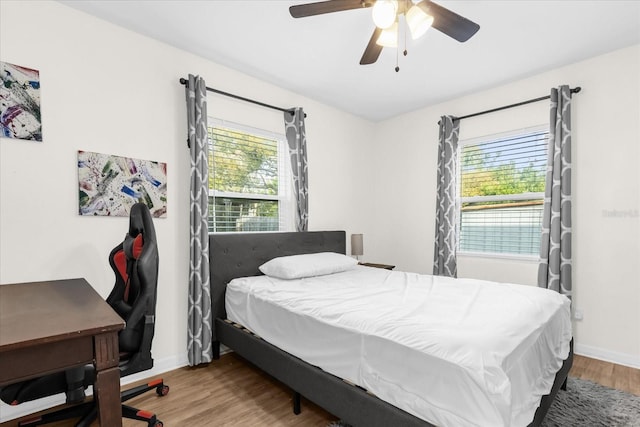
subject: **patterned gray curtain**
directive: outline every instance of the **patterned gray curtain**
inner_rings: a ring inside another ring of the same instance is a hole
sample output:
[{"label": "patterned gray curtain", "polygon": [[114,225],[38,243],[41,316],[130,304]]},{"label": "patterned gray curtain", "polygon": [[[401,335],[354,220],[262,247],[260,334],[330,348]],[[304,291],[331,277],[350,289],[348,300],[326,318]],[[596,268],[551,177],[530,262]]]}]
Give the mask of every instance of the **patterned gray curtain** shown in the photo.
[{"label": "patterned gray curtain", "polygon": [[284,113],[285,133],[287,139],[291,161],[294,189],[294,195],[296,198],[296,231],[308,231],[308,182],[307,159],[306,136],[303,109],[298,107],[293,110],[294,114],[287,112]]},{"label": "patterned gray curtain", "polygon": [[571,230],[571,94],[569,86],[565,85],[551,91],[550,127],[547,169],[539,266],[538,275],[538,286],[555,290],[571,298],[572,281]]},{"label": "patterned gray curtain", "polygon": [[209,153],[207,115],[207,100],[206,85],[204,79],[198,76],[189,75],[189,81],[186,87],[186,94],[188,125],[188,141],[191,158],[190,187],[190,256],[189,279],[188,320],[188,359],[191,366],[212,361],[212,331],[209,263],[208,212],[208,159]]},{"label": "patterned gray curtain", "polygon": [[450,116],[442,116],[440,121],[438,158],[436,214],[433,275],[438,275],[452,277],[457,277],[457,260],[456,256],[457,242],[457,216],[456,212],[457,186],[457,156],[459,125],[459,121]]}]

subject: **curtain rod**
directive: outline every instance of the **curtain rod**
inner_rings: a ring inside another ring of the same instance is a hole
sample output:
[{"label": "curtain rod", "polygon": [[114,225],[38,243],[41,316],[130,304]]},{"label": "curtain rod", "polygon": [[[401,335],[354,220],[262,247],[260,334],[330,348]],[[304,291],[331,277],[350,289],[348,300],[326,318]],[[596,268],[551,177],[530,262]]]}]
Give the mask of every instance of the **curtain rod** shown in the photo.
[{"label": "curtain rod", "polygon": [[[275,106],[258,101],[247,98],[237,95],[226,92],[213,88],[207,86],[205,90],[212,92],[247,102],[262,106],[268,108],[284,112],[287,112],[293,115],[294,113],[294,109],[285,109]],[[188,81],[184,78],[180,78],[180,83],[188,87]],[[305,112],[305,118],[307,115]]]},{"label": "curtain rod", "polygon": [[[536,102],[544,100],[550,99],[550,95],[546,96],[532,99],[509,105],[496,108],[467,115],[459,117],[454,117],[454,121],[458,121],[464,119],[486,114],[503,110]],[[572,93],[578,93],[581,91],[581,87],[577,87],[569,90]],[[437,123],[440,124],[440,122]]]}]

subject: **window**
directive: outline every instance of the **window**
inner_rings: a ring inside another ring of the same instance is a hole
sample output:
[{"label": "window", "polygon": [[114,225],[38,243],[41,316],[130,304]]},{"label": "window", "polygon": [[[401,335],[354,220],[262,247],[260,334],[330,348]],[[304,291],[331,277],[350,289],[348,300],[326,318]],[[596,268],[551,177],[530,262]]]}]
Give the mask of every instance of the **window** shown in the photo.
[{"label": "window", "polygon": [[522,130],[508,135],[498,135],[467,141],[462,141],[460,145],[459,160],[460,205],[459,226],[460,230],[459,249],[460,253],[506,254],[531,256],[539,254],[540,239],[546,172],[548,131],[540,127]]},{"label": "window", "polygon": [[293,211],[290,188],[291,180],[284,135],[279,135],[235,124],[210,119],[210,123],[215,123],[209,130],[210,145],[209,210],[209,232],[283,231],[291,231],[293,223],[292,215]]}]

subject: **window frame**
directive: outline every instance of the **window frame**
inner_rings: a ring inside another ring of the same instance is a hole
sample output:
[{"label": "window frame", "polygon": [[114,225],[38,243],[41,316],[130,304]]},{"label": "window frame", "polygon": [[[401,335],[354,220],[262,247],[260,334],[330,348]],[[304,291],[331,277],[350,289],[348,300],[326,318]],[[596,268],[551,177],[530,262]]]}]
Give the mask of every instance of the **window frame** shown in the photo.
[{"label": "window frame", "polygon": [[[548,124],[540,124],[532,126],[509,131],[490,134],[483,136],[470,138],[459,141],[457,152],[458,160],[456,168],[457,187],[456,202],[456,233],[459,237],[456,242],[456,252],[460,256],[515,260],[537,263],[539,260],[539,253],[535,254],[531,254],[472,251],[462,250],[460,247],[462,232],[462,207],[464,203],[470,203],[503,201],[512,200],[516,201],[535,200],[541,200],[544,205],[545,192],[533,192],[513,194],[506,194],[490,196],[471,196],[465,197],[461,196],[462,178],[462,151],[465,146],[476,145],[492,141],[510,138],[543,132],[547,141],[546,157],[548,157],[549,129]],[[545,177],[545,187],[546,185],[546,175]]]},{"label": "window frame", "polygon": [[[293,210],[294,206],[292,186],[293,181],[291,167],[288,155],[288,144],[284,131],[279,133],[213,117],[208,117],[207,130],[207,137],[212,160],[214,155],[214,145],[209,133],[209,129],[218,128],[223,128],[242,133],[277,141],[278,183],[278,191],[276,195],[222,191],[208,186],[208,197],[214,201],[208,205],[215,207],[215,199],[220,198],[256,200],[274,201],[278,202],[278,228],[277,232],[294,231]],[[242,233],[262,233],[275,231],[216,231],[215,212],[208,212],[208,219],[209,233],[221,234]],[[209,173],[216,170],[210,164]],[[216,181],[210,178],[209,183]]]}]

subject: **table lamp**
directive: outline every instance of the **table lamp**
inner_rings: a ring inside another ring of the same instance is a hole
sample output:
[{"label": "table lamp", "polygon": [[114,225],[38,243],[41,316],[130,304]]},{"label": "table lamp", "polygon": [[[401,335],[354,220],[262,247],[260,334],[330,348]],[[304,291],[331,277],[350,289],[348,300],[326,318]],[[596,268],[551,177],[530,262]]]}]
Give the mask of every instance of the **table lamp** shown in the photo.
[{"label": "table lamp", "polygon": [[357,257],[355,258],[359,260],[359,256],[363,255],[363,234],[352,234],[351,237],[351,255]]}]

